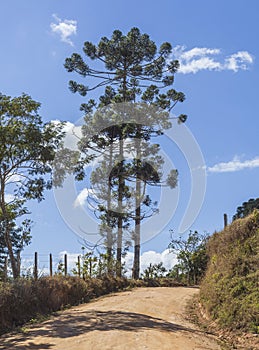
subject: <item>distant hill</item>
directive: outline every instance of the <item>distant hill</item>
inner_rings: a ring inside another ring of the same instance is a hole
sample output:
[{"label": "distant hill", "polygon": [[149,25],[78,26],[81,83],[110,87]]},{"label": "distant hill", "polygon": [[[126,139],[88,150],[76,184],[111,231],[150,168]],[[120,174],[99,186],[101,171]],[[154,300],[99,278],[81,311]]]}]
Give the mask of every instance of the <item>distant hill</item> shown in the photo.
[{"label": "distant hill", "polygon": [[214,234],[210,239],[208,243],[209,264],[205,277],[201,285],[201,302],[212,319],[216,320],[219,325],[233,330],[238,329],[259,334],[259,210],[255,210],[252,214],[245,218],[236,220],[222,231]]}]

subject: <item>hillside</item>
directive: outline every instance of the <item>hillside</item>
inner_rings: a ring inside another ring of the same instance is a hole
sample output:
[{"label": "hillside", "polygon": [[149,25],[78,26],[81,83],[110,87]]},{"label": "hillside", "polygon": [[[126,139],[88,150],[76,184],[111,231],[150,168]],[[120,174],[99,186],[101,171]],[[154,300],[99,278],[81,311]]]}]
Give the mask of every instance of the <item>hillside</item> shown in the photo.
[{"label": "hillside", "polygon": [[236,220],[222,231],[214,234],[209,241],[208,245],[209,263],[207,272],[201,286],[201,291],[200,295],[202,304],[211,318],[224,328],[255,333],[259,333],[259,211],[256,210],[249,216],[243,219]]}]

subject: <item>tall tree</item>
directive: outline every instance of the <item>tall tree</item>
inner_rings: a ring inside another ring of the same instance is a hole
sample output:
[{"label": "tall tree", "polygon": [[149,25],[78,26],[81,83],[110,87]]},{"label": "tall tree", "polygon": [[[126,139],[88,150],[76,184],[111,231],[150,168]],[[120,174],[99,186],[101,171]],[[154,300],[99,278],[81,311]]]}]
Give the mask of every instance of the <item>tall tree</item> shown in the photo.
[{"label": "tall tree", "polygon": [[52,165],[56,151],[62,139],[62,124],[44,123],[38,113],[40,104],[31,99],[31,97],[25,94],[18,97],[13,98],[0,94],[0,218],[1,240],[5,247],[10,259],[13,276],[15,278],[19,277],[19,263],[15,256],[15,251],[23,249],[24,244],[28,244],[30,233],[30,221],[21,218],[29,212],[24,205],[27,200],[34,199],[40,201],[44,199],[44,189],[50,189],[52,184],[51,178],[46,175],[51,175]]},{"label": "tall tree", "polygon": [[[122,203],[127,189],[124,183],[120,182],[120,187],[116,182],[114,174],[114,164],[117,163],[117,170],[116,174],[122,174],[122,168],[124,167],[122,155],[123,150],[121,134],[121,126],[118,125],[118,117],[113,108],[106,107],[104,116],[102,111],[98,110],[94,113],[88,113],[85,117],[85,123],[82,128],[82,137],[79,143],[79,149],[86,155],[86,159],[93,157],[101,156],[101,161],[99,161],[99,166],[91,175],[91,183],[95,188],[94,203],[93,208],[96,214],[96,208],[100,213],[99,218],[102,222],[100,226],[101,234],[106,236],[106,241],[108,261],[111,261],[112,247],[113,242],[112,235],[112,231],[117,225],[117,235],[116,239],[117,247],[117,274],[120,275],[121,268],[122,236],[122,232],[126,218],[122,211]],[[108,117],[115,122],[110,125],[104,122],[103,117]],[[100,97],[100,106],[105,105],[102,100],[107,99],[107,89],[105,95]],[[118,191],[112,193],[113,186],[118,186]],[[114,202],[115,198],[117,201],[117,207]],[[124,181],[121,177],[119,181]],[[108,148],[108,152],[104,151]],[[98,196],[99,201],[96,200]]]},{"label": "tall tree", "polygon": [[[154,120],[150,125],[142,125],[142,123],[136,123],[132,137],[133,137],[133,147],[135,154],[134,160],[129,168],[127,179],[133,179],[135,182],[135,193],[134,197],[135,201],[133,218],[135,223],[134,234],[133,232],[134,247],[133,278],[138,279],[140,271],[140,252],[141,230],[141,224],[144,219],[151,216],[158,211],[155,204],[146,192],[147,187],[154,186],[167,186],[174,189],[177,185],[177,181],[178,173],[176,169],[172,169],[165,180],[163,177],[163,170],[164,158],[159,154],[160,148],[159,143],[151,144],[150,139],[154,136],[162,134],[161,126],[158,128],[155,127],[163,118],[160,110],[153,111],[144,107],[145,115],[153,116]],[[165,128],[169,127],[170,123],[163,127]],[[141,106],[140,110],[143,112]],[[135,112],[135,117],[137,113]]]},{"label": "tall tree", "polygon": [[[105,87],[105,92],[100,98],[99,103],[92,99],[81,105],[81,110],[87,113],[95,108],[112,103],[140,102],[148,105],[152,105],[169,112],[179,102],[183,102],[185,98],[183,93],[170,88],[174,82],[174,76],[179,66],[179,61],[169,59],[173,48],[169,42],[163,43],[158,50],[156,45],[147,34],[141,34],[139,28],[133,28],[124,36],[121,31],[115,29],[110,40],[104,36],[97,45],[87,41],[84,45],[83,50],[87,58],[100,63],[104,68],[91,68],[79,54],[75,53],[65,61],[65,67],[68,72],[74,72],[89,80],[90,86],[71,80],[68,86],[73,93],[77,92],[83,96],[98,88]],[[161,114],[158,120],[154,119],[149,127],[142,126],[133,123],[134,128],[122,122],[117,130],[116,138],[119,142],[120,146],[118,170],[118,206],[122,205],[125,184],[124,149],[124,139],[130,136],[136,139],[135,145],[136,181],[136,198],[140,197],[141,188],[139,174],[142,167],[140,160],[140,145],[138,139],[145,138],[150,139],[152,134],[162,135],[162,127],[170,127],[169,113]],[[140,237],[140,220],[141,216],[139,203],[136,199],[135,220],[135,246],[136,264],[139,263]],[[121,258],[121,239],[123,223],[123,216],[118,214],[117,227],[118,232],[117,237],[118,242],[117,255],[118,262]],[[135,267],[134,277],[139,278],[139,267]],[[177,118],[181,122],[186,121],[186,115],[181,115]]]}]

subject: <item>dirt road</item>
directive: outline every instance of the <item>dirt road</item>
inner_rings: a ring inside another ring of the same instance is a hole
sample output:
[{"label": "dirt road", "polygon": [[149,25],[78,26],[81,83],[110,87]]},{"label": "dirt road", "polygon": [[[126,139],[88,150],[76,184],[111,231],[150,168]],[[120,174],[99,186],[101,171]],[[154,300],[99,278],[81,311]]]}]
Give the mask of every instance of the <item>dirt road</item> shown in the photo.
[{"label": "dirt road", "polygon": [[23,333],[0,338],[0,349],[39,349],[100,350],[127,350],[131,349],[166,350],[184,350],[221,349],[214,338],[205,334],[194,325],[184,320],[184,311],[187,300],[199,291],[198,289],[177,287],[179,288],[142,288],[106,296],[87,304],[81,305],[65,311],[45,322],[26,328]]}]

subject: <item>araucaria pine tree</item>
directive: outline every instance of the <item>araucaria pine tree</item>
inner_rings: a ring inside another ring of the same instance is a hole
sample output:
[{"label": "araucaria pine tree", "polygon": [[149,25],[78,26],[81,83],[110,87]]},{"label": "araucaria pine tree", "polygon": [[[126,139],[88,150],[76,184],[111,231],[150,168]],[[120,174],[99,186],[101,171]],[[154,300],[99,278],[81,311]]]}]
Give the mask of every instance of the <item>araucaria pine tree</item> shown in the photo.
[{"label": "araucaria pine tree", "polygon": [[[141,222],[144,218],[142,207],[151,205],[151,199],[143,194],[147,183],[161,184],[161,175],[158,167],[157,171],[151,169],[148,158],[143,148],[149,149],[151,138],[163,134],[163,130],[171,127],[169,112],[179,102],[183,102],[185,98],[184,94],[173,89],[174,77],[179,67],[179,62],[170,58],[172,47],[170,43],[166,42],[161,45],[159,49],[147,34],[142,34],[138,28],[132,28],[125,36],[120,30],[115,30],[110,39],[106,37],[101,38],[100,42],[96,45],[88,41],[84,43],[83,51],[88,60],[96,61],[92,68],[77,52],[65,60],[65,67],[68,72],[74,72],[87,79],[87,85],[73,80],[69,81],[69,87],[73,94],[77,92],[83,96],[97,89],[101,89],[99,100],[90,99],[81,105],[81,110],[86,113],[81,149],[88,153],[94,144],[100,150],[112,143],[117,145],[117,161],[112,173],[111,180],[110,195],[115,187],[116,189],[118,205],[116,218],[117,234],[117,256],[118,266],[121,266],[122,235],[123,227],[131,219],[135,224],[133,235],[134,243],[134,256],[133,277],[139,279],[140,241],[140,230]],[[100,123],[101,118],[95,117],[101,107],[107,106],[108,110],[113,109],[118,111],[117,104],[124,104],[124,116],[121,120],[116,114],[120,112],[107,113],[106,118],[114,119],[113,126],[108,127],[105,121],[103,129],[97,128],[99,134],[89,138],[89,131],[95,123]],[[125,115],[126,105],[138,104],[137,110],[142,114],[148,113],[148,123],[143,122],[135,122]],[[135,208],[133,212],[131,208],[125,214],[123,211],[124,204],[128,197],[128,184],[133,178],[135,182],[134,188]],[[177,183],[177,170],[172,170],[168,183],[171,187],[175,187]],[[130,142],[134,155],[131,162],[126,162],[124,157]],[[152,148],[151,157],[158,157],[159,145]],[[182,114],[177,117],[179,122],[185,122],[187,116]],[[147,111],[148,107],[164,112],[159,113]],[[107,222],[111,220],[108,213]],[[128,118],[129,122],[124,122]],[[109,207],[107,198],[107,208]],[[111,212],[108,208],[107,213]]]}]

